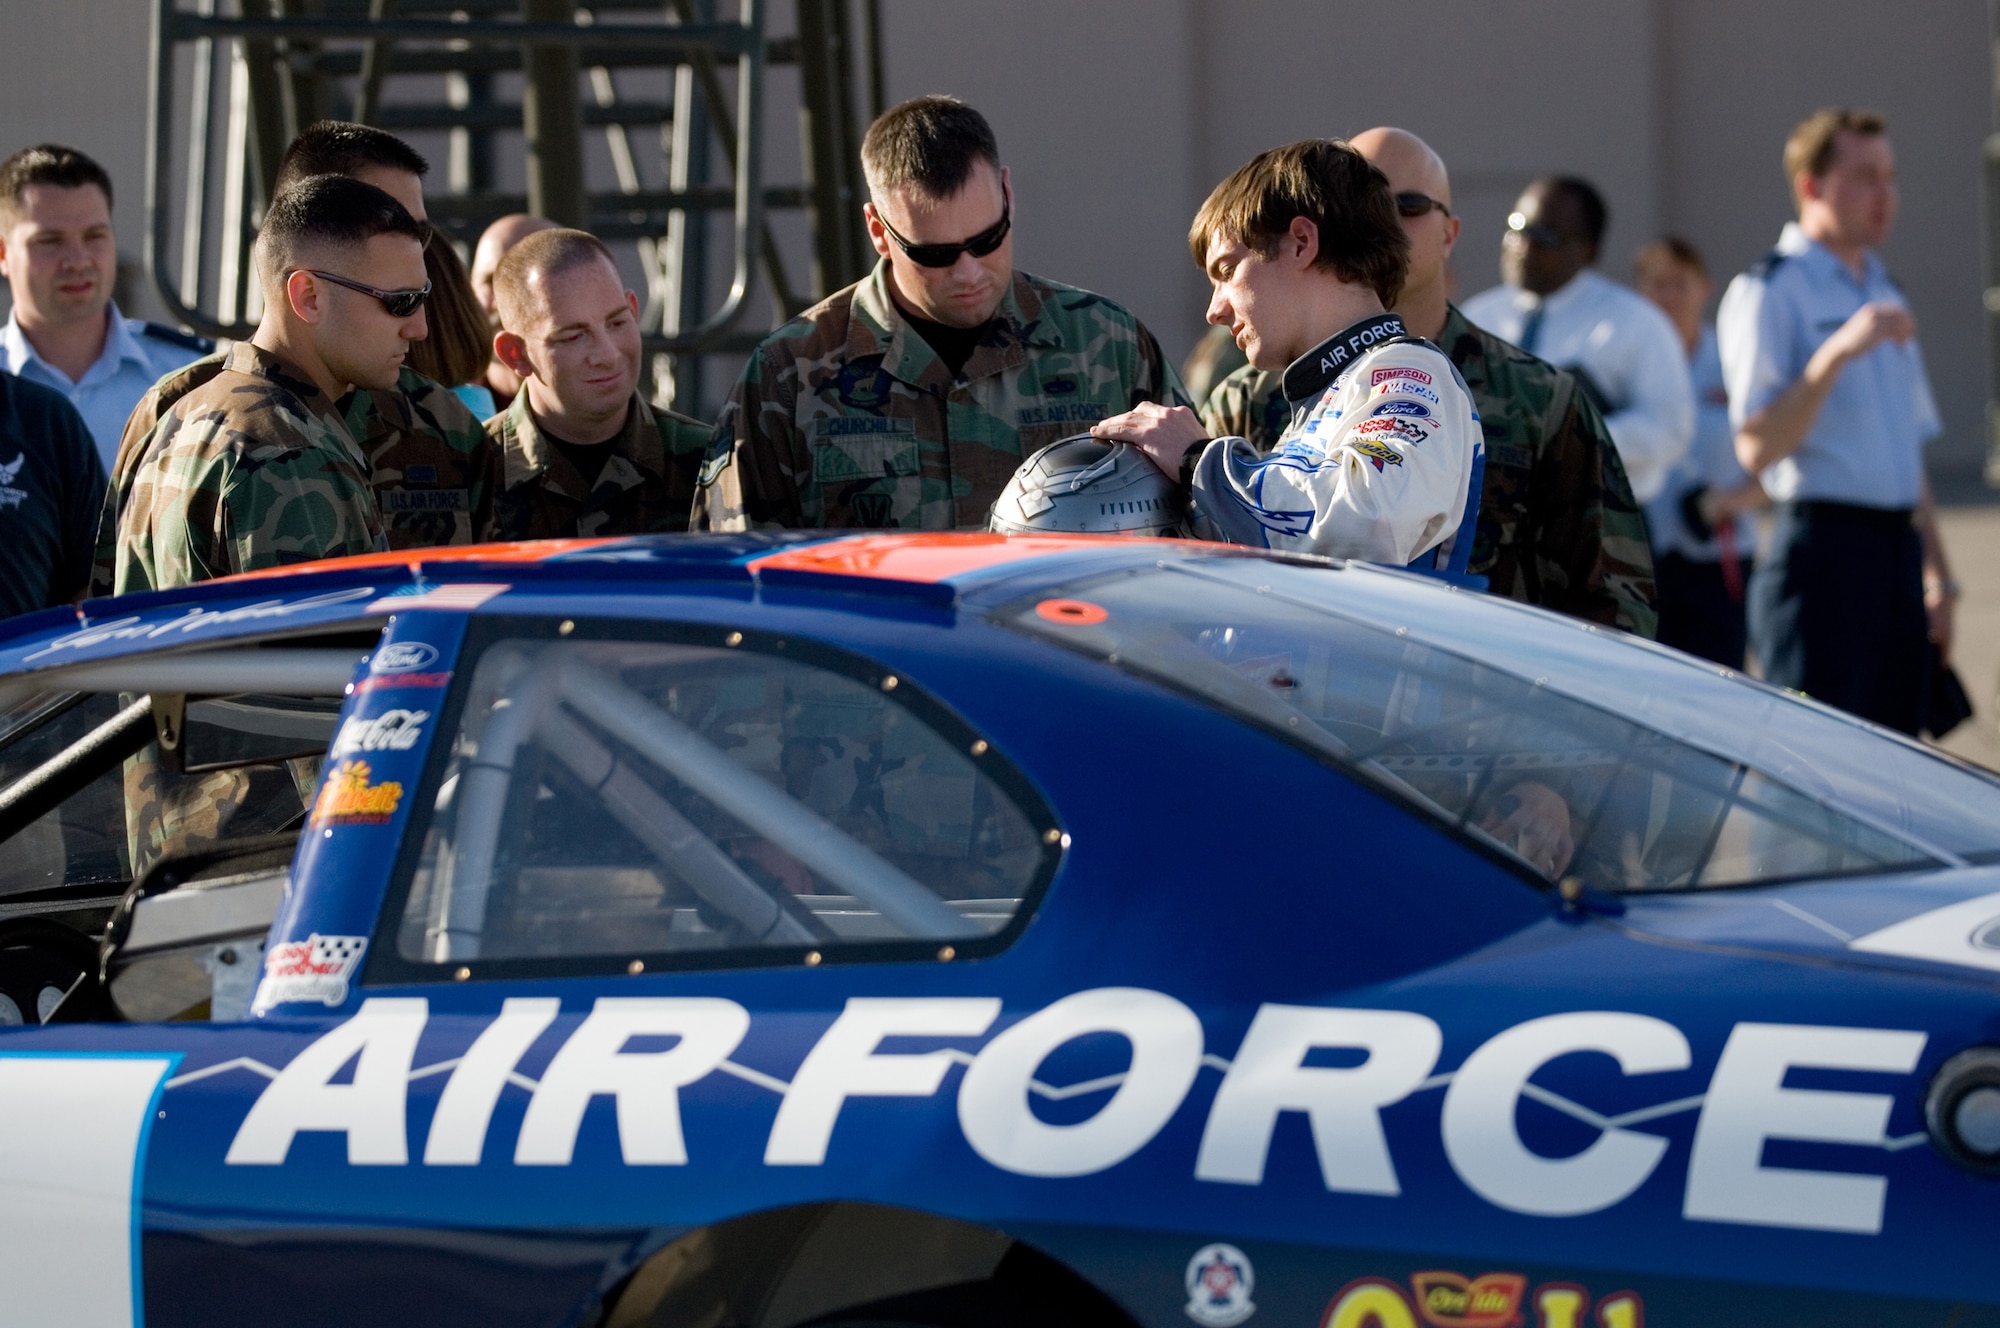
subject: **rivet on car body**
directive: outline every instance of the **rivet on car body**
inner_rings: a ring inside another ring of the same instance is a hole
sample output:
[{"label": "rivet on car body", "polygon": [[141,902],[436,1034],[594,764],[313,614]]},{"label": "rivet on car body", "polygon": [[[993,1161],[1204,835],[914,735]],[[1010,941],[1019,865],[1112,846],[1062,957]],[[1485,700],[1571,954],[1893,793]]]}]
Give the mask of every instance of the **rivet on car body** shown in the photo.
[{"label": "rivet on car body", "polygon": [[626,970],[629,975],[636,976],[642,974],[646,968],[643,960],[633,959],[627,966]]},{"label": "rivet on car body", "polygon": [[1061,831],[1055,828],[1050,828],[1043,834],[1043,840],[1046,844],[1055,845],[1063,842],[1064,837]]},{"label": "rivet on car body", "polygon": [[899,684],[899,679],[894,675],[888,675],[881,680],[880,687],[885,692],[889,692],[894,691]]},{"label": "rivet on car body", "polygon": [[573,620],[564,619],[558,627],[559,635],[566,636],[570,635],[574,630],[575,625]]},{"label": "rivet on car body", "polygon": [[739,631],[732,631],[725,636],[724,640],[724,644],[729,647],[737,647],[743,642],[743,634]]},{"label": "rivet on car body", "polygon": [[817,951],[809,951],[806,955],[804,961],[807,966],[816,966],[820,964],[822,959],[821,953]]},{"label": "rivet on car body", "polygon": [[938,959],[943,962],[948,962],[954,959],[956,954],[955,947],[947,945],[940,948],[938,952]]},{"label": "rivet on car body", "polygon": [[985,739],[978,739],[973,742],[969,748],[970,754],[976,757],[984,755],[989,749],[989,745]]},{"label": "rivet on car body", "polygon": [[471,973],[470,967],[464,966],[460,966],[453,972],[453,980],[462,982],[469,980]]}]

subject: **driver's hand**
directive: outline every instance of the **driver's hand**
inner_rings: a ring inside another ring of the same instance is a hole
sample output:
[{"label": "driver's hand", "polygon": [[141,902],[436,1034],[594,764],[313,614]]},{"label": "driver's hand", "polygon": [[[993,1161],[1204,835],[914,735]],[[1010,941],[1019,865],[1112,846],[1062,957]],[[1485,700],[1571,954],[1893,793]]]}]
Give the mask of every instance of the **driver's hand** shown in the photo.
[{"label": "driver's hand", "polygon": [[1534,781],[1524,781],[1513,786],[1497,800],[1480,824],[1480,829],[1507,845],[1537,870],[1554,880],[1566,870],[1575,854],[1568,803],[1548,785]]},{"label": "driver's hand", "polygon": [[1092,436],[1105,441],[1121,441],[1134,445],[1169,478],[1178,481],[1183,460],[1189,448],[1207,441],[1207,434],[1195,412],[1187,407],[1167,407],[1152,403],[1142,403],[1132,410],[1100,421],[1091,430]]}]

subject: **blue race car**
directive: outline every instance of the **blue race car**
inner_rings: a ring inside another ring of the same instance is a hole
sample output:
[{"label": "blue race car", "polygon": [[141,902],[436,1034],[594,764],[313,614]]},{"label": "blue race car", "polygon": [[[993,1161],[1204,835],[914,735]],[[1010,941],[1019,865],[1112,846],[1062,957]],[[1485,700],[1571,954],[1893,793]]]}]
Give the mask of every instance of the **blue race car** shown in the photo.
[{"label": "blue race car", "polygon": [[1407,574],[1172,541],[964,535],[662,538],[506,546],[364,558],[35,615],[0,637],[0,1010],[0,1228],[0,1319],[10,1324],[953,1325],[1303,1324],[1334,1328],[1630,1328],[1677,1324],[2000,1325],[2000,782],[1915,744],[1663,648]]}]

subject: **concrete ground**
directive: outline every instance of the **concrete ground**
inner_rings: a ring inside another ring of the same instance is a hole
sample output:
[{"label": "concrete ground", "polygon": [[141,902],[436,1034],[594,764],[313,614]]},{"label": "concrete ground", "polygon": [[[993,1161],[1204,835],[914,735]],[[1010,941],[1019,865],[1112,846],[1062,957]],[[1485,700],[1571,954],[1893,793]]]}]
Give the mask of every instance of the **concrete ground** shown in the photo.
[{"label": "concrete ground", "polygon": [[[1972,505],[1947,505],[1940,509],[1942,535],[1956,576],[1965,590],[1958,607],[1951,660],[1976,708],[1974,716],[1948,735],[1940,746],[1961,757],[2000,771],[2000,715],[1996,715],[1996,683],[2000,681],[2000,502]],[[1941,492],[1948,504],[1951,497]]]}]

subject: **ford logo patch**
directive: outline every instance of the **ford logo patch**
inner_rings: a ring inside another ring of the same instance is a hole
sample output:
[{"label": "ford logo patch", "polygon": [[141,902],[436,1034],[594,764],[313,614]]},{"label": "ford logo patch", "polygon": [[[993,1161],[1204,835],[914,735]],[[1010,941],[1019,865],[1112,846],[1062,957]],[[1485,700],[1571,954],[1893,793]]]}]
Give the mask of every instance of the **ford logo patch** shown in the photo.
[{"label": "ford logo patch", "polygon": [[423,643],[393,643],[379,650],[372,661],[370,671],[376,674],[388,674],[410,672],[424,668],[438,660],[438,649]]}]

